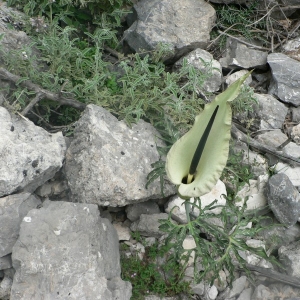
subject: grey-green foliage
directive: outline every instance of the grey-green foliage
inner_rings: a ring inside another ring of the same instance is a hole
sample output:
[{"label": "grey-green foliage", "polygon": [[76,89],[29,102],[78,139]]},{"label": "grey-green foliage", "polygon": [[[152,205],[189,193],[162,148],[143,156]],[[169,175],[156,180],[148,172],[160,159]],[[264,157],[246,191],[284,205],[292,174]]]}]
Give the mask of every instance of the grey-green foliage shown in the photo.
[{"label": "grey-green foliage", "polygon": [[[202,110],[203,100],[198,97],[198,91],[203,89],[203,82],[210,76],[196,69],[184,61],[182,68],[177,72],[168,72],[164,64],[160,62],[153,63],[148,54],[142,59],[138,54],[134,55],[130,59],[125,59],[114,66],[104,60],[104,46],[107,41],[116,42],[116,30],[107,28],[98,28],[92,33],[87,33],[82,38],[74,27],[67,26],[63,28],[52,24],[47,33],[36,36],[33,43],[19,50],[8,53],[2,53],[8,70],[53,92],[60,92],[63,85],[63,92],[85,103],[93,103],[103,106],[116,114],[130,124],[144,118],[154,123],[164,122],[164,116],[168,117],[176,127],[184,131],[193,123],[194,116]],[[22,106],[29,102],[30,98],[21,102]],[[40,51],[39,56],[33,51],[34,47]],[[17,90],[24,90],[19,86]]]}]

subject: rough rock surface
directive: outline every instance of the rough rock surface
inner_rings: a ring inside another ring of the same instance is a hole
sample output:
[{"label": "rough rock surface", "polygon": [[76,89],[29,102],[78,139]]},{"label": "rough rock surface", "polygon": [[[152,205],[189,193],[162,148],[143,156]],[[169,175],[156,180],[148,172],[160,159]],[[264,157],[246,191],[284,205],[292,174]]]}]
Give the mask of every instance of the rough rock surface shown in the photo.
[{"label": "rough rock surface", "polygon": [[269,94],[273,94],[277,96],[281,100],[287,103],[291,103],[295,106],[300,106],[300,85],[299,87],[300,77],[299,70],[300,66],[300,62],[291,58],[284,54],[280,53],[273,53],[268,56],[268,62],[270,66],[272,74],[272,81],[269,88]]},{"label": "rough rock surface", "polygon": [[167,219],[168,218],[168,214],[164,213],[160,213],[158,214],[154,214],[150,215],[144,214],[141,215],[139,220],[133,222],[130,228],[133,231],[137,231],[141,233],[142,235],[146,236],[157,237],[157,238],[161,237],[164,233],[159,230],[160,223],[159,220]]},{"label": "rough rock surface", "polygon": [[291,226],[295,224],[300,216],[300,195],[289,179],[285,174],[274,174],[269,180],[266,186],[265,193],[267,199],[270,207],[279,222],[287,226]]},{"label": "rough rock surface", "polygon": [[300,262],[299,258],[300,254],[300,241],[296,241],[296,242],[289,244],[290,245],[280,247],[278,253],[280,261],[283,265],[287,271],[289,275],[297,277],[298,277],[300,281]]},{"label": "rough rock surface", "polygon": [[78,204],[66,202],[58,202],[45,200],[43,208],[31,210],[21,224],[20,236],[13,249],[12,261],[16,272],[13,283],[11,295],[11,300],[28,299],[36,300],[45,299],[53,300],[58,299],[104,299],[109,300],[118,299],[129,300],[131,295],[131,285],[127,282],[123,282],[120,278],[120,269],[118,239],[116,232],[108,220],[100,218],[98,207],[92,204]]},{"label": "rough rock surface", "polygon": [[250,128],[254,131],[258,130],[273,129],[281,129],[285,120],[286,116],[288,112],[288,108],[286,106],[271,95],[265,94],[259,94],[255,93],[254,95],[258,103],[253,105],[253,112],[249,112],[247,116],[244,112],[235,116],[241,123],[247,125],[246,122],[250,122],[248,121],[251,120]]},{"label": "rough rock surface", "polygon": [[183,59],[186,59],[188,64],[192,65],[196,69],[200,71],[206,76],[209,78],[203,83],[203,89],[208,92],[215,92],[219,90],[222,82],[222,68],[220,64],[217,60],[214,60],[212,55],[208,52],[202,49],[198,48],[188,54],[184,57],[177,61],[174,65],[175,69],[180,68],[183,63]]},{"label": "rough rock surface", "polygon": [[158,44],[162,42],[169,45],[171,50],[175,50],[174,58],[179,57],[196,48],[204,48],[208,43],[210,39],[210,32],[216,17],[216,13],[212,6],[203,0],[140,0],[134,7],[133,17],[131,16],[130,24],[131,26],[124,34],[124,39],[133,50],[137,52],[143,50],[153,50]]},{"label": "rough rock surface", "polygon": [[1,157],[0,164],[0,197],[21,191],[32,192],[38,187],[54,176],[54,175],[62,166],[64,158],[66,147],[64,138],[61,132],[51,134],[40,127],[34,125],[31,121],[27,121],[22,118],[12,115],[4,108],[0,106],[0,153]]},{"label": "rough rock surface", "polygon": [[[126,125],[123,121],[120,121],[103,108],[93,105],[88,105],[81,118],[76,124],[74,132],[75,137],[67,151],[66,160],[66,174],[71,191],[73,195],[73,201],[97,204],[104,206],[124,206],[131,203],[145,201],[149,199],[161,198],[161,194],[159,182],[153,183],[146,190],[145,185],[147,181],[146,177],[152,169],[150,165],[159,159],[159,155],[156,149],[156,143],[159,144],[158,133],[151,125],[143,121],[140,121],[130,129]],[[168,195],[174,193],[174,187],[167,184],[165,194]]]},{"label": "rough rock surface", "polygon": [[233,38],[227,38],[226,49],[226,53],[225,57],[224,57],[219,60],[222,66],[226,68],[235,69],[246,68],[244,69],[253,68],[265,68],[267,63],[267,56],[268,56],[267,52],[261,51],[250,47],[244,44]]},{"label": "rough rock surface", "polygon": [[12,252],[12,249],[18,237],[21,223],[23,219],[31,209],[37,208],[37,206],[41,204],[41,201],[35,196],[28,193],[20,193],[1,198],[0,199],[0,254],[0,258]]},{"label": "rough rock surface", "polygon": [[126,211],[127,217],[131,222],[138,220],[141,214],[153,214],[160,213],[160,210],[158,204],[155,202],[150,200],[145,202],[129,205],[126,207]]}]

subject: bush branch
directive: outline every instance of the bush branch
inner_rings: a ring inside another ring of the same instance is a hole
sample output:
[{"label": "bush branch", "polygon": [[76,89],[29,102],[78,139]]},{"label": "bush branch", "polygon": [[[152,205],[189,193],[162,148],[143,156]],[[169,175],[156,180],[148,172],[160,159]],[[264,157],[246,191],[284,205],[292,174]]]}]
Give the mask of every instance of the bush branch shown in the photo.
[{"label": "bush branch", "polygon": [[26,115],[32,108],[36,104],[43,99],[48,99],[60,103],[61,105],[65,105],[73,107],[80,110],[84,110],[87,105],[72,98],[66,98],[61,96],[61,92],[59,93],[54,93],[45,89],[34,83],[29,80],[21,81],[22,77],[11,73],[4,68],[0,67],[0,76],[4,79],[8,80],[16,84],[27,88],[32,91],[36,91],[36,96],[25,108],[22,112],[23,115]]}]

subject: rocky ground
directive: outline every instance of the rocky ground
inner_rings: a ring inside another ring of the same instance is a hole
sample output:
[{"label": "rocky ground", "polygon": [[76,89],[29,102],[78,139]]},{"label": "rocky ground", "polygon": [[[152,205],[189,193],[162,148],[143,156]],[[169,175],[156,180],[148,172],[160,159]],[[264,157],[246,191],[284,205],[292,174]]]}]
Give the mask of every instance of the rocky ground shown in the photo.
[{"label": "rocky ground", "polygon": [[[150,242],[162,240],[164,233],[159,230],[159,220],[167,218],[171,208],[174,222],[186,223],[186,214],[182,200],[177,196],[175,187],[168,183],[165,187],[165,197],[161,196],[159,183],[155,182],[146,189],[147,176],[152,169],[150,165],[160,159],[156,146],[164,143],[158,139],[159,134],[153,126],[141,120],[131,128],[101,107],[89,104],[76,124],[73,138],[67,138],[60,132],[52,134],[23,117],[0,106],[0,281],[0,299],[103,299],[131,299],[132,289],[130,282],[121,280],[120,253],[119,248],[126,244],[125,255],[138,254],[142,261],[145,250],[144,245],[131,236],[131,232],[138,232]],[[242,254],[255,273],[255,281],[248,279],[243,272],[237,271],[232,287],[228,285],[226,270],[220,273],[220,278],[212,284],[204,282],[193,284],[193,264],[186,269],[185,279],[190,281],[194,299],[221,300],[300,299],[300,193],[300,60],[300,40],[298,35],[282,45],[281,50],[271,53],[259,46],[228,36],[226,51],[218,61],[207,51],[210,41],[210,33],[216,17],[214,7],[202,0],[175,0],[149,1],[141,0],[134,6],[135,16],[128,19],[129,29],[124,32],[123,40],[135,51],[142,49],[152,50],[158,42],[166,42],[173,46],[174,54],[165,58],[166,62],[174,62],[174,69],[181,67],[183,56],[198,69],[206,69],[205,62],[213,65],[212,77],[205,84],[206,91],[217,92],[223,83],[229,84],[249,70],[255,69],[246,84],[257,87],[255,95],[258,100],[250,116],[235,115],[232,136],[236,143],[235,151],[244,150],[244,162],[251,164],[254,177],[237,195],[244,201],[248,197],[248,210],[265,209],[280,226],[269,229],[247,242],[254,247],[272,245],[272,251],[276,251],[284,269],[279,270],[264,260],[247,253]],[[5,34],[2,42],[9,52],[30,40],[24,32],[10,29],[7,22],[1,22],[0,31]],[[209,204],[216,199],[221,206],[225,204],[226,185],[220,180],[214,189],[202,198],[203,203]],[[285,5],[285,12],[300,9],[294,1]],[[5,6],[0,4],[2,20],[7,13]],[[187,238],[185,248],[192,249],[194,245]],[[189,296],[179,295],[168,299],[189,299]],[[150,295],[144,298],[150,300],[161,299]],[[1,78],[8,81],[1,69]],[[235,1],[210,1],[229,3]]]}]

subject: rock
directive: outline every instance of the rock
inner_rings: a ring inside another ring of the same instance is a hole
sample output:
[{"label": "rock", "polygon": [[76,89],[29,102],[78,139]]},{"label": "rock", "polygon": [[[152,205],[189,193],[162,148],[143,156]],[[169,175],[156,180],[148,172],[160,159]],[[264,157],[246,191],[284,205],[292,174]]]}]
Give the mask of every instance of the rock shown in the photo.
[{"label": "rock", "polygon": [[284,102],[289,103],[295,106],[300,106],[300,76],[298,71],[300,67],[300,62],[280,53],[272,53],[268,55],[268,62],[270,66],[273,78],[269,88],[269,94],[275,95]]},{"label": "rock", "polygon": [[220,292],[224,291],[228,285],[227,281],[227,277],[224,271],[222,270],[220,271],[219,272],[219,278],[215,279],[214,281],[214,285],[217,289]]},{"label": "rock", "polygon": [[283,46],[284,54],[288,56],[293,59],[300,61],[300,37],[297,37],[297,38],[287,41],[288,42],[284,45]]},{"label": "rock", "polygon": [[266,186],[265,195],[268,200],[269,206],[280,223],[281,223],[289,227],[295,224],[300,216],[300,195],[289,179],[285,174],[274,174],[269,180]]},{"label": "rock", "polygon": [[[237,71],[231,74],[226,78],[225,82],[228,86],[230,85],[240,78],[244,75],[248,73],[248,71],[246,70],[239,70],[241,71]],[[252,76],[250,75],[251,76],[247,77],[243,84],[244,85],[250,85],[252,81]]]},{"label": "rock", "polygon": [[42,299],[104,299],[111,300],[116,299],[129,300],[131,295],[131,286],[129,282],[123,282],[120,278],[120,269],[118,237],[116,232],[108,220],[100,218],[98,207],[92,204],[78,204],[60,201],[57,202],[46,200],[42,208],[31,210],[21,224],[20,236],[13,249],[12,260],[16,273],[14,277],[10,300],[27,299],[37,300]]},{"label": "rock", "polygon": [[280,129],[274,129],[276,130],[271,130],[267,132],[263,133],[259,135],[255,138],[256,140],[264,145],[269,147],[276,148],[283,144],[283,143],[287,141],[288,137],[283,133],[282,133]]},{"label": "rock", "polygon": [[262,300],[271,299],[269,298],[273,295],[272,294],[269,288],[261,284],[255,288],[255,289],[251,298],[251,300]]},{"label": "rock", "polygon": [[179,60],[174,64],[175,69],[182,67],[184,58],[186,59],[188,64],[192,65],[195,69],[200,71],[208,79],[204,81],[203,86],[204,91],[209,92],[215,92],[219,90],[222,82],[222,68],[220,64],[217,60],[214,60],[212,55],[208,52],[202,49],[198,48]]},{"label": "rock", "polygon": [[[186,236],[186,237],[183,241],[182,245],[183,249],[187,250],[191,250],[196,248],[196,243],[193,237],[191,236]],[[192,250],[188,259],[188,263],[187,266],[192,267],[190,266],[194,266],[194,264],[195,252],[193,251]],[[183,255],[187,255],[188,253],[189,252],[184,252]],[[182,264],[184,264],[184,261],[182,261]]]},{"label": "rock", "polygon": [[212,285],[209,290],[208,293],[208,297],[212,300],[216,299],[218,294],[218,292],[217,288],[213,285]]},{"label": "rock", "polygon": [[300,107],[290,107],[291,114],[292,120],[292,122],[299,123],[300,123]]},{"label": "rock", "polygon": [[6,276],[5,276],[0,283],[0,299],[3,300],[7,300],[11,299],[10,297],[11,289],[13,281],[10,277]]},{"label": "rock", "polygon": [[[152,169],[150,164],[159,160],[159,155],[156,148],[156,144],[162,145],[157,137],[159,134],[151,125],[141,120],[130,129],[126,125],[123,121],[120,121],[103,108],[93,105],[88,105],[79,121],[75,124],[74,138],[70,146],[67,151],[66,160],[66,175],[73,197],[73,201],[97,204],[103,206],[125,206],[125,205],[157,198],[161,197],[160,185],[158,181],[152,184],[146,189],[147,176]],[[165,196],[176,193],[173,185],[166,184]]]},{"label": "rock", "polygon": [[143,214],[141,215],[139,220],[132,223],[131,227],[129,228],[133,231],[139,231],[141,235],[150,237],[154,237],[158,238],[162,236],[164,233],[159,230],[160,223],[159,220],[164,220],[168,218],[168,214],[164,213],[158,213],[160,214],[155,214],[149,215]]},{"label": "rock", "polygon": [[285,227],[280,224],[276,219],[272,220],[272,219],[268,220],[268,219],[263,221],[263,226],[268,228],[261,231],[260,230],[259,236],[265,241],[267,246],[273,249],[277,250],[280,246],[285,246],[297,240],[299,240],[300,236],[300,224],[298,223],[288,228]]},{"label": "rock", "polygon": [[243,69],[256,68],[265,68],[267,63],[267,59],[268,53],[260,50],[254,49],[244,44],[233,38],[228,37],[226,44],[226,52],[225,56],[219,60],[221,65],[225,68],[236,69],[245,68]]},{"label": "rock", "polygon": [[192,285],[191,289],[193,293],[198,295],[201,296],[205,293],[206,289],[206,287],[203,281],[202,280],[199,284],[193,285]]},{"label": "rock", "polygon": [[61,132],[51,134],[40,127],[34,125],[31,121],[27,121],[20,117],[11,114],[4,108],[0,106],[0,152],[1,156],[0,165],[0,197],[23,191],[32,193],[38,187],[54,176],[54,175],[61,167],[64,159],[66,147],[64,139]]},{"label": "rock", "polygon": [[149,201],[138,203],[130,205],[127,206],[126,209],[127,218],[132,221],[134,221],[138,220],[141,214],[155,214],[160,213],[160,210],[158,204],[152,200],[149,200]]},{"label": "rock", "polygon": [[254,175],[254,179],[262,175],[263,176],[268,173],[268,169],[269,167],[267,161],[264,156],[261,155],[254,151],[250,150],[248,146],[244,143],[238,140],[236,140],[233,148],[233,152],[238,155],[240,153],[242,160],[241,165],[243,166],[247,166],[250,168],[250,172]]},{"label": "rock", "polygon": [[11,256],[10,254],[2,257],[0,257],[0,270],[8,269],[12,267],[12,263]]},{"label": "rock", "polygon": [[289,275],[294,277],[298,277],[300,281],[300,263],[299,259],[300,253],[300,241],[296,241],[286,246],[281,246],[279,249],[278,253],[280,261],[284,267],[284,269],[287,273]]},{"label": "rock", "polygon": [[[227,195],[227,193],[225,185],[222,181],[218,180],[216,186],[208,193],[202,196],[201,197],[201,207],[203,208],[209,205],[214,201],[217,200],[217,203],[214,205],[219,205],[224,206],[226,203],[226,198],[222,195]],[[165,211],[168,213],[170,213],[172,209],[172,219],[180,223],[187,223],[186,211],[185,209],[184,200],[178,196],[172,196],[166,206]],[[222,208],[218,207],[209,211],[216,214],[220,213]],[[199,211],[196,207],[193,211],[194,216],[199,216]],[[193,202],[193,200],[190,201]]]},{"label": "rock", "polygon": [[300,124],[297,125],[292,127],[291,133],[291,137],[294,142],[298,145],[300,145]]},{"label": "rock", "polygon": [[249,180],[250,184],[246,184],[240,189],[236,195],[237,198],[241,200],[241,201],[236,202],[237,207],[238,206],[242,206],[247,199],[247,206],[246,211],[249,211],[265,209],[268,203],[264,193],[265,186],[268,180],[268,175],[263,175],[265,176],[259,176],[259,180]]},{"label": "rock", "polygon": [[287,175],[291,182],[292,182],[293,186],[298,187],[300,186],[300,167],[291,167],[287,164],[279,162],[279,163],[276,164],[274,171],[280,174],[284,174]]},{"label": "rock", "polygon": [[176,60],[188,52],[197,48],[205,48],[210,40],[210,32],[216,18],[216,13],[212,6],[203,0],[150,0],[141,0],[134,5],[133,14],[135,20],[130,20],[130,28],[124,32],[123,38],[135,52],[139,52],[143,50],[154,50],[156,46],[160,43],[168,44],[169,49],[175,53],[165,58]]},{"label": "rock", "polygon": [[248,281],[246,276],[242,276],[233,281],[228,298],[230,298],[238,296],[244,289],[248,287]]},{"label": "rock", "polygon": [[251,300],[251,297],[253,293],[253,289],[251,287],[249,288],[248,288],[242,291],[242,292],[238,298],[236,299],[239,300]]},{"label": "rock", "polygon": [[119,240],[120,241],[126,240],[126,241],[130,240],[131,236],[129,228],[119,223],[113,223],[113,225],[117,233]]},{"label": "rock", "polygon": [[270,299],[275,299],[294,300],[299,300],[300,290],[299,288],[295,288],[289,285],[288,285],[281,283],[276,283],[269,285],[269,290],[270,290],[272,294],[272,298]]},{"label": "rock", "polygon": [[283,155],[284,154],[297,158],[299,157],[300,149],[300,145],[296,145],[298,144],[292,142],[288,143],[285,147],[282,148]]},{"label": "rock", "polygon": [[37,208],[37,206],[41,204],[41,201],[35,196],[28,193],[20,193],[1,198],[0,199],[0,237],[0,257],[6,256],[8,254],[12,252],[12,249],[19,235],[20,225],[23,219],[31,209]]},{"label": "rock", "polygon": [[[283,104],[276,99],[271,95],[263,94],[259,94],[255,93],[254,96],[258,102],[253,104],[252,109],[253,111],[244,112],[236,114],[235,117],[238,120],[244,125],[248,127],[253,131],[269,129],[281,129],[285,120],[286,116],[288,112],[288,108]],[[252,122],[249,125],[249,120]]]}]

